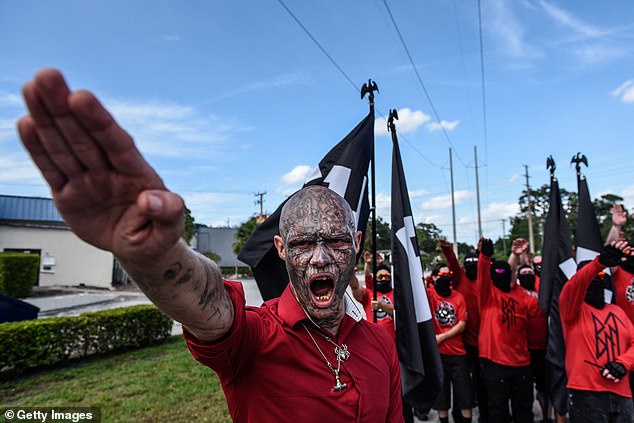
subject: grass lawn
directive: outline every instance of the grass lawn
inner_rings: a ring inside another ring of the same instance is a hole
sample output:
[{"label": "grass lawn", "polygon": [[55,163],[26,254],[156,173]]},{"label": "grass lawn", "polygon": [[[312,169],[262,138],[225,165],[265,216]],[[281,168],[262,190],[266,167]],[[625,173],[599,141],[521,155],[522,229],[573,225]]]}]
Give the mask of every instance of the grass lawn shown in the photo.
[{"label": "grass lawn", "polygon": [[224,395],[214,372],[194,360],[187,349],[181,336],[176,336],[163,344],[100,358],[90,358],[65,367],[8,380],[0,374],[0,406],[41,407],[57,406],[97,407],[101,409],[102,422],[231,422]]}]

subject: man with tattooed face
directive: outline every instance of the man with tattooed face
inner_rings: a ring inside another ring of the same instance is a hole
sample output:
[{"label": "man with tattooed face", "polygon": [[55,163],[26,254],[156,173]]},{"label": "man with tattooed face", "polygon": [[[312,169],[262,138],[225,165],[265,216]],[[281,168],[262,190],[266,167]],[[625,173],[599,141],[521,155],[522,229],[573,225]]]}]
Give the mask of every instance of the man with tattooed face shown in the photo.
[{"label": "man with tattooed face", "polygon": [[144,293],[165,313],[183,324],[185,340],[194,357],[217,373],[225,393],[231,418],[237,422],[299,421],[303,422],[342,421],[402,422],[399,364],[394,343],[386,331],[363,320],[353,301],[344,294],[353,273],[360,237],[355,231],[351,209],[343,199],[327,188],[315,186],[300,190],[285,205],[280,222],[280,235],[274,238],[280,258],[286,260],[290,283],[281,296],[258,307],[247,307],[241,283],[224,281],[216,264],[193,251],[181,238],[184,226],[184,204],[181,197],[167,190],[160,177],[141,155],[130,136],[121,128],[93,94],[87,91],[71,91],[59,71],[45,68],[23,87],[23,94],[29,113],[17,123],[22,142],[51,188],[56,207],[75,234],[88,243],[113,253]]}]

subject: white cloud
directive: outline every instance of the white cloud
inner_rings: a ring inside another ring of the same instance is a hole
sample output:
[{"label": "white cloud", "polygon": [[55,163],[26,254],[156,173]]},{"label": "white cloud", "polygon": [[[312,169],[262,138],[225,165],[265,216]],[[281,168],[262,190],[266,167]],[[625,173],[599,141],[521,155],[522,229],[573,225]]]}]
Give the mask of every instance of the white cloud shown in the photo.
[{"label": "white cloud", "polygon": [[126,130],[133,134],[140,150],[145,154],[168,157],[207,157],[218,153],[218,150],[224,146],[224,142],[229,139],[232,132],[251,130],[247,127],[241,127],[227,120],[221,120],[218,116],[201,114],[198,110],[190,106],[160,101],[136,102],[113,99],[106,102],[113,115]]},{"label": "white cloud", "polygon": [[610,93],[614,96],[620,98],[621,101],[625,103],[634,103],[634,79],[629,79],[622,84]]},{"label": "white cloud", "polygon": [[[438,196],[420,203],[419,209],[424,211],[433,210],[438,210],[450,208],[452,204],[451,199],[451,193],[446,195]],[[474,194],[467,190],[460,190],[454,192],[454,200],[456,205],[464,202],[473,198]]]},{"label": "white cloud", "polygon": [[507,5],[514,3],[503,0],[494,0],[488,2],[489,6],[488,10],[491,14],[490,29],[498,36],[494,37],[496,41],[502,43],[505,50],[508,54],[519,57],[534,57],[540,55],[524,41],[524,29],[517,20]]},{"label": "white cloud", "polygon": [[[419,127],[430,121],[431,117],[420,110],[414,111],[408,108],[404,108],[397,111],[398,115],[398,119],[395,123],[398,133],[404,134],[413,132]],[[388,136],[387,125],[387,118],[383,117],[376,118],[374,130],[376,136]]]},{"label": "white cloud", "polygon": [[385,222],[390,222],[391,218],[391,197],[389,193],[381,192],[376,193],[376,198],[377,216],[381,216]]},{"label": "white cloud", "polygon": [[589,38],[597,37],[602,35],[602,31],[582,21],[566,11],[545,1],[540,1],[540,4],[547,15],[561,25],[570,29],[586,37],[591,37]]},{"label": "white cloud", "polygon": [[519,175],[517,172],[510,177],[508,181],[509,183],[513,183],[517,181],[519,179]]},{"label": "white cloud", "polygon": [[0,182],[9,184],[13,183],[17,183],[20,185],[38,185],[42,183],[43,179],[33,163],[25,154],[19,153],[14,153],[10,154],[4,154],[0,156]]},{"label": "white cloud", "polygon": [[517,215],[520,211],[519,204],[515,203],[489,203],[481,213],[483,220],[496,220],[507,219],[507,225],[508,223],[508,217]]},{"label": "white cloud", "polygon": [[633,185],[623,189],[621,195],[624,199],[623,203],[625,208],[630,207],[630,211],[632,206],[634,206],[634,185]]},{"label": "white cloud", "polygon": [[428,191],[424,189],[420,189],[420,190],[409,191],[408,193],[410,200],[419,197],[429,194],[429,192]]},{"label": "white cloud", "polygon": [[460,122],[459,120],[450,121],[442,120],[439,122],[431,122],[427,124],[427,128],[429,132],[435,132],[440,130],[444,128],[444,129],[448,131],[452,131],[457,127]]},{"label": "white cloud", "polygon": [[299,165],[294,167],[291,171],[283,175],[282,175],[281,179],[284,183],[289,184],[294,184],[305,181],[311,172],[312,168],[307,165]]},{"label": "white cloud", "polygon": [[22,99],[19,95],[13,94],[1,94],[0,97],[0,107],[22,107],[23,104]]},{"label": "white cloud", "polygon": [[199,106],[220,100],[247,94],[255,91],[259,91],[283,88],[283,87],[290,86],[307,85],[311,83],[311,78],[309,74],[298,72],[292,73],[282,74],[268,79],[247,84],[230,90],[224,93],[219,94],[200,103]]}]

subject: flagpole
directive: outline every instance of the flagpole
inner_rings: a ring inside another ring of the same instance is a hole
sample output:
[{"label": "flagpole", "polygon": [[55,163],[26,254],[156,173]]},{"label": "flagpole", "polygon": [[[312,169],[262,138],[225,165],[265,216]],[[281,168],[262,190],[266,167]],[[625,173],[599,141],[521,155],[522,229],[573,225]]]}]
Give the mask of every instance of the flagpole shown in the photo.
[{"label": "flagpole", "polygon": [[453,250],[455,255],[458,256],[457,238],[456,229],[455,203],[454,192],[453,166],[452,165],[452,150],[450,147],[449,149],[450,169],[451,191],[452,208],[453,236]]},{"label": "flagpole", "polygon": [[[373,292],[373,300],[377,300],[376,279],[376,269],[377,265],[376,260],[376,254],[377,250],[376,243],[376,211],[375,188],[375,149],[373,144],[372,150],[371,161],[371,206],[370,206],[372,221],[372,270]],[[363,99],[367,93],[368,94],[370,113],[374,114],[374,91],[379,91],[377,84],[369,78],[367,85],[365,82],[361,89],[361,98]],[[377,323],[377,311],[373,310],[373,322]]]}]

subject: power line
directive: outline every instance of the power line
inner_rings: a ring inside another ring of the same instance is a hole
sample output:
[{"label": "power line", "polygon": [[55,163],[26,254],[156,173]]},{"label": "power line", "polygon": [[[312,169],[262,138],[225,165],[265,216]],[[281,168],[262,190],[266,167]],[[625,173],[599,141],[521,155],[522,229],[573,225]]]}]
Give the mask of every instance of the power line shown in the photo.
[{"label": "power line", "polygon": [[[442,124],[442,122],[429,93],[425,86],[419,73],[404,39],[386,0],[383,0],[383,2],[398,36],[414,71],[418,81],[428,101],[433,114],[439,124],[442,131],[450,146],[455,152],[456,150],[452,143],[446,128]],[[456,155],[464,167],[466,165],[457,152]]]},{"label": "power line", "polygon": [[[356,92],[359,92],[360,88],[356,85],[343,69],[306,27],[284,2],[283,0],[277,0],[281,5],[312,41],[329,60],[349,83],[354,87]],[[432,165],[439,168],[441,168],[422,153],[406,138],[401,135],[401,136],[411,148],[425,160]],[[384,114],[379,111],[379,115],[385,118]],[[443,126],[443,131],[445,131]]]},{"label": "power line", "polygon": [[295,21],[322,52],[330,61],[344,77],[355,89],[358,93],[360,89],[332,57],[296,16],[286,5],[283,0],[277,0],[287,12]]},{"label": "power line", "polygon": [[478,12],[479,34],[480,53],[481,75],[482,97],[483,121],[484,138],[485,154],[485,164],[488,163],[488,135],[487,112],[486,95],[485,74],[484,59],[483,36],[482,26],[481,7],[481,2],[482,1],[478,0]]}]

